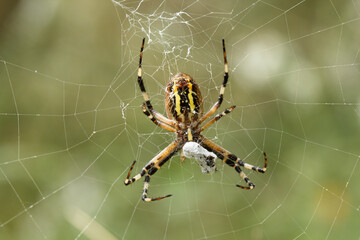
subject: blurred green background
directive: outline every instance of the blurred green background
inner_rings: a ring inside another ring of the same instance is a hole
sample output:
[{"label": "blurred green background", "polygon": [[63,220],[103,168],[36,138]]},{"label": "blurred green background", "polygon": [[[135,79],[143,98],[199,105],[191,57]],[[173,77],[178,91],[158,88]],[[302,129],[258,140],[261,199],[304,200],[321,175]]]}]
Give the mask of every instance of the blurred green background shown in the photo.
[{"label": "blurred green background", "polygon": [[[335,0],[319,1],[157,1],[72,1],[8,0],[0,3],[0,239],[304,239],[359,239],[360,235],[360,126],[360,2]],[[126,187],[122,184],[133,160],[138,160],[132,173],[137,173],[154,156],[172,141],[174,135],[157,127],[142,114],[141,105],[143,100],[136,82],[139,51],[143,36],[146,40],[143,63],[145,84],[154,106],[159,112],[164,113],[164,87],[172,75],[182,71],[191,75],[200,85],[206,110],[216,101],[224,69],[222,56],[221,39],[226,39],[230,77],[221,111],[232,105],[238,105],[235,110],[204,133],[207,137],[252,164],[263,166],[262,150],[267,152],[269,161],[268,171],[264,174],[245,171],[257,187],[251,191],[240,190],[234,185],[243,183],[233,169],[218,162],[218,172],[205,176],[193,160],[179,161],[178,154],[152,177],[149,194],[154,197],[173,194],[171,198],[151,203],[141,202],[142,180]]]}]

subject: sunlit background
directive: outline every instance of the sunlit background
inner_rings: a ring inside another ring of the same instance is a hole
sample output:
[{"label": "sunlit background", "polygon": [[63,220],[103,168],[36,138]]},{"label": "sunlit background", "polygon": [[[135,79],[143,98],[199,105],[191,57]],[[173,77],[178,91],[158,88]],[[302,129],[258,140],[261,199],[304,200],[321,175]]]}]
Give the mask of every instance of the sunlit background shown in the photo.
[{"label": "sunlit background", "polygon": [[[207,1],[162,1],[85,0],[75,1],[7,0],[0,3],[0,239],[360,239],[360,233],[360,17],[360,4],[359,0],[289,1]],[[157,197],[172,193],[172,198],[150,203],[141,202],[143,179],[127,187],[123,183],[133,160],[137,160],[133,173],[138,173],[145,164],[174,139],[174,135],[154,125],[141,111],[143,99],[136,81],[140,46],[143,36],[146,40],[143,62],[145,84],[155,109],[164,114],[164,87],[173,74],[181,71],[191,75],[200,86],[206,111],[217,99],[224,72],[221,39],[226,39],[230,79],[220,111],[237,104],[235,110],[204,132],[207,137],[253,165],[263,166],[263,150],[268,154],[268,171],[264,174],[244,170],[256,187],[250,191],[235,188],[235,184],[245,184],[235,170],[217,161],[218,171],[211,175],[203,174],[194,160],[187,159],[181,164],[178,153],[151,178],[149,196]]]}]

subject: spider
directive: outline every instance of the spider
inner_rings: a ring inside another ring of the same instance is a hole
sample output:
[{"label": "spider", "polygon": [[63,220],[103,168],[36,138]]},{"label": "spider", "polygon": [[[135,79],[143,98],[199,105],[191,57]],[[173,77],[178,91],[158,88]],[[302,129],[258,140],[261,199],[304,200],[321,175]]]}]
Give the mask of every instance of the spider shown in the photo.
[{"label": "spider", "polygon": [[[203,115],[203,105],[202,98],[199,87],[195,81],[188,75],[183,73],[178,73],[170,79],[166,87],[165,100],[165,106],[167,117],[154,110],[144,86],[142,75],[142,61],[145,39],[144,37],[141,45],[138,73],[138,84],[145,101],[142,106],[143,112],[153,123],[163,128],[176,134],[176,139],[146,164],[140,173],[131,178],[130,175],[135,164],[136,160],[132,163],[124,184],[128,185],[138,180],[145,175],[145,181],[142,196],[142,200],[147,202],[159,200],[172,196],[171,194],[165,196],[154,198],[148,197],[148,192],[150,177],[154,174],[176,153],[188,142],[195,142],[210,152],[214,153],[218,158],[238,172],[241,178],[246,182],[247,186],[235,185],[243,189],[253,189],[255,186],[241,169],[241,167],[262,173],[266,172],[267,164],[267,157],[264,151],[264,157],[265,163],[263,168],[254,166],[245,162],[230,152],[201,135],[201,132],[223,117],[231,112],[236,106],[229,107],[223,112],[218,114],[201,127],[201,124],[213,114],[221,105],[226,86],[228,79],[228,67],[224,39],[222,40],[225,71],[223,81],[218,99],[208,112]],[[181,152],[180,160],[184,162],[185,156]]]}]

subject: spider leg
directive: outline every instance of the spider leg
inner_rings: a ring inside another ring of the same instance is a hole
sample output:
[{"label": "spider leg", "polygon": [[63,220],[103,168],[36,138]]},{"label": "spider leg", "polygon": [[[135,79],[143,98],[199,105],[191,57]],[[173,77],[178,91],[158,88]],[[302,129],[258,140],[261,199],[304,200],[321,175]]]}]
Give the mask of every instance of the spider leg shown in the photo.
[{"label": "spider leg", "polygon": [[154,198],[150,198],[147,196],[148,192],[149,184],[150,180],[150,176],[152,175],[147,174],[145,178],[144,187],[143,189],[142,200],[146,202],[155,201],[159,200],[172,196],[171,194],[166,195],[161,197]]},{"label": "spider leg", "polygon": [[263,168],[257,167],[247,163],[243,162],[241,159],[237,158],[236,162],[241,166],[246,167],[244,168],[248,169],[262,173],[266,173],[265,172],[267,168],[267,156],[265,152],[263,152],[264,156],[264,160],[265,160],[264,166]]},{"label": "spider leg", "polygon": [[215,122],[222,118],[224,116],[230,113],[236,106],[231,106],[233,107],[228,108],[224,111],[222,113],[218,114],[202,127],[201,128],[200,132],[203,131],[210,126]]},{"label": "spider leg", "polygon": [[242,166],[248,169],[259,172],[263,173],[266,171],[267,163],[267,157],[265,153],[264,152],[265,164],[264,168],[262,168],[256,167],[250,164],[244,163],[241,159],[237,157],[233,154],[216,144],[206,138],[202,136],[199,137],[200,142],[199,142],[201,146],[202,146],[209,151],[214,153],[224,162],[228,165],[234,168],[240,175],[243,180],[247,183],[248,187],[246,187],[239,185],[235,185],[238,187],[244,189],[253,189],[255,186],[241,169],[240,166]]},{"label": "spider leg", "polygon": [[224,38],[222,41],[223,45],[224,64],[224,69],[225,67],[224,73],[224,77],[222,85],[220,89],[220,92],[219,97],[216,103],[212,106],[210,110],[200,118],[199,123],[200,124],[204,121],[210,116],[220,107],[223,100],[223,97],[228,79],[228,65],[226,55],[225,42]]},{"label": "spider leg", "polygon": [[146,108],[145,103],[143,103],[143,112],[152,122],[161,127],[167,130],[175,133],[177,131],[174,128],[162,122],[157,120]]},{"label": "spider leg", "polygon": [[147,202],[160,200],[168,197],[172,196],[171,194],[160,197],[154,198],[149,198],[148,195],[148,191],[150,179],[151,175],[155,174],[161,167],[163,165],[182,147],[179,142],[176,148],[173,149],[165,155],[158,161],[154,165],[148,172],[145,178],[144,187],[143,189],[142,200]]},{"label": "spider leg", "polygon": [[183,144],[182,141],[179,141],[175,140],[151,160],[147,163],[140,173],[131,178],[130,179],[130,175],[136,162],[136,161],[133,162],[131,166],[128,174],[125,180],[124,185],[128,185],[138,180],[143,176],[146,174],[144,186],[143,196],[143,200],[146,201],[153,201],[163,199],[163,198],[171,196],[172,195],[167,195],[163,197],[157,198],[148,198],[147,195],[148,188],[149,186],[150,176],[154,174],[167,161],[181,148]]},{"label": "spider leg", "polygon": [[143,97],[145,101],[146,106],[149,110],[152,115],[156,118],[165,123],[169,125],[175,126],[175,122],[174,121],[167,118],[154,110],[147,93],[143,82],[142,73],[142,61],[144,46],[145,42],[145,38],[143,38],[142,44],[140,52],[139,64],[138,73],[138,84],[142,93]]},{"label": "spider leg", "polygon": [[184,155],[183,148],[180,155],[180,161],[181,163],[185,161],[186,157]]},{"label": "spider leg", "polygon": [[157,119],[162,122],[163,122],[171,126],[177,126],[176,122],[175,121],[168,118],[167,118],[155,110],[150,110],[151,114]]},{"label": "spider leg", "polygon": [[180,142],[176,140],[170,144],[163,150],[158,154],[144,166],[141,172],[130,179],[130,175],[134,166],[136,162],[136,160],[133,162],[131,166],[128,174],[126,179],[125,180],[124,185],[128,185],[138,180],[148,172],[148,171],[154,167],[154,165],[161,161],[165,158],[169,158],[177,152],[179,148]]}]

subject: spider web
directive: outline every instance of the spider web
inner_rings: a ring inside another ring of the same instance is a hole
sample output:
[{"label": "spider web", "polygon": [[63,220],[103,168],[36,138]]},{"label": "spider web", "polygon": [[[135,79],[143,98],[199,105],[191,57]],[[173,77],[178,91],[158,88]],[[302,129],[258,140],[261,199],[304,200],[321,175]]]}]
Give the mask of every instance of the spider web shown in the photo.
[{"label": "spider web", "polygon": [[[1,4],[4,11],[0,12],[0,153],[0,239],[240,239],[348,239],[360,239],[360,209],[359,170],[360,102],[359,63],[360,1],[204,1],[115,1],[15,1]],[[143,115],[141,108],[143,100],[136,81],[140,46],[143,36],[146,40],[143,63],[145,85],[155,109],[164,114],[164,87],[170,77],[178,72],[190,74],[200,86],[206,111],[217,99],[224,71],[221,40],[226,39],[230,76],[221,111],[232,105],[238,105],[235,110],[205,131],[204,135],[255,166],[263,166],[263,150],[268,154],[268,171],[264,174],[244,170],[256,187],[250,191],[238,189],[235,184],[245,184],[234,170],[218,161],[216,174],[204,175],[194,160],[187,159],[181,164],[177,154],[153,176],[150,184],[149,195],[154,197],[173,194],[171,198],[151,203],[141,202],[142,180],[125,187],[123,183],[133,159],[137,160],[133,173],[138,173],[145,164],[174,139],[173,134],[157,127]]]}]

